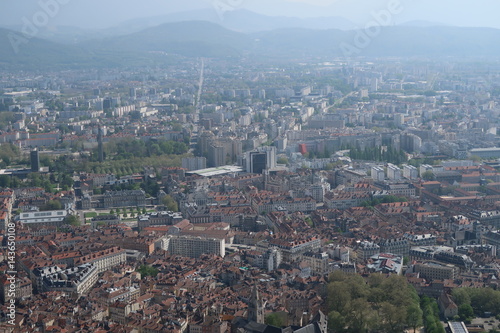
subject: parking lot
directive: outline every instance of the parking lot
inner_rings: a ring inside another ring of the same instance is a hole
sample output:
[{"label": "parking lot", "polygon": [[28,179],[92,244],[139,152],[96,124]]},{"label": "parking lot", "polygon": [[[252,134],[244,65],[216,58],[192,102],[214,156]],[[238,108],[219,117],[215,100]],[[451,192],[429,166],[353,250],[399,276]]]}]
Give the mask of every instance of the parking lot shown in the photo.
[{"label": "parking lot", "polygon": [[484,331],[488,332],[492,329],[499,329],[499,327],[500,321],[496,320],[495,317],[492,317],[488,318],[476,318],[472,320],[471,324],[476,325],[484,325]]}]

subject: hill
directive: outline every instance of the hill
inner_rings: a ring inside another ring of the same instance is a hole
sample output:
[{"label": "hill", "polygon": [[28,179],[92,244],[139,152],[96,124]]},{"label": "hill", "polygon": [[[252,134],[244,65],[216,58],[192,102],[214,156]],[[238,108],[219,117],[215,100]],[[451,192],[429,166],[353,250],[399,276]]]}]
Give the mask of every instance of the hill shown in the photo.
[{"label": "hill", "polygon": [[37,38],[27,38],[21,34],[8,29],[0,28],[0,67],[13,66],[29,69],[39,69],[56,65],[60,67],[72,67],[79,66],[89,60],[90,54],[86,51],[78,47],[63,45]]},{"label": "hill", "polygon": [[316,30],[299,28],[283,29],[247,34],[236,32],[213,23],[200,21],[169,23],[149,28],[127,35],[115,37],[105,37],[72,45],[64,45],[37,38],[28,39],[20,34],[7,29],[0,29],[0,67],[15,67],[25,69],[64,68],[99,68],[129,66],[144,66],[157,65],[167,62],[174,62],[183,57],[233,58],[246,57],[264,59],[279,59],[285,61],[292,59],[359,56],[372,57],[420,57],[435,58],[452,57],[497,58],[500,53],[500,45],[493,42],[500,39],[500,30],[487,28],[426,27],[395,26],[382,28],[376,33],[368,36],[365,31],[345,31],[336,29]]},{"label": "hill", "polygon": [[143,30],[129,35],[82,43],[80,45],[95,52],[124,52],[129,53],[138,52],[142,53],[163,52],[170,54],[175,54],[193,57],[228,57],[239,56],[251,49],[252,39],[247,35],[226,29],[216,24],[202,21],[192,21],[188,22],[181,22],[169,23]]}]

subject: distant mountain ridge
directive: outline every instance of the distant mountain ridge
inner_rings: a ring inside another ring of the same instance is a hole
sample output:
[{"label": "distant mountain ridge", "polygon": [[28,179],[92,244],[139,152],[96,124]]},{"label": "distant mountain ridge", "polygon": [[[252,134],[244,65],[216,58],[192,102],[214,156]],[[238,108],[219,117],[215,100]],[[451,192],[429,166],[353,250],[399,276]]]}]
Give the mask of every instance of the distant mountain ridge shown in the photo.
[{"label": "distant mountain ridge", "polygon": [[[211,8],[174,13],[172,14],[128,20],[113,27],[99,30],[88,30],[72,27],[54,27],[40,28],[40,37],[55,42],[71,44],[101,37],[114,37],[127,35],[168,23],[175,23],[189,21],[204,21],[216,24],[230,30],[246,33],[250,33],[289,28],[320,29],[336,29],[347,30],[354,29],[356,25],[352,22],[342,17],[332,17],[302,18],[279,16],[268,16],[242,9],[238,9],[222,13],[218,13],[215,9]],[[20,30],[22,26],[8,26],[4,28],[12,30]]]},{"label": "distant mountain ridge", "polygon": [[250,36],[229,30],[215,24],[203,21],[192,21],[188,22],[182,22],[168,23],[143,30],[129,35],[103,39],[98,41],[91,41],[85,42],[79,45],[94,51],[103,51],[136,52],[140,50],[144,52],[162,52],[197,57],[215,57],[238,56],[243,52],[248,50],[252,42]]},{"label": "distant mountain ridge", "polygon": [[120,66],[153,64],[165,55],[193,57],[230,58],[245,56],[275,59],[299,59],[305,57],[344,57],[348,56],[387,57],[498,57],[500,53],[500,45],[494,41],[500,40],[500,30],[489,28],[463,28],[436,26],[426,27],[400,26],[382,27],[377,34],[368,35],[362,30],[343,31],[339,29],[315,30],[300,28],[279,29],[248,34],[234,31],[213,23],[202,21],[189,21],[164,24],[152,27],[127,35],[90,40],[69,46],[35,38],[24,41],[18,45],[18,53],[12,45],[12,36],[24,37],[18,33],[7,29],[0,29],[0,66],[55,67],[69,68],[75,66],[93,67]]},{"label": "distant mountain ridge", "polygon": [[0,66],[24,66],[28,65],[33,68],[50,66],[53,62],[58,62],[66,66],[70,66],[77,65],[88,60],[90,53],[75,46],[71,46],[63,45],[34,37],[29,38],[20,33],[11,30],[0,28]]}]

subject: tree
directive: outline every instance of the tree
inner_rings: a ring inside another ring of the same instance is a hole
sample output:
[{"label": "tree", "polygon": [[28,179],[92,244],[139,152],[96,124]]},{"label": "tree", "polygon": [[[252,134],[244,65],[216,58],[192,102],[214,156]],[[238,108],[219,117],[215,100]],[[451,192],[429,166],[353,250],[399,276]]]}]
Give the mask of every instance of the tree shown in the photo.
[{"label": "tree", "polygon": [[414,333],[415,333],[417,328],[423,325],[423,319],[422,321],[423,314],[422,310],[418,304],[414,304],[410,306],[409,306],[407,310],[406,322],[409,327],[413,328]]},{"label": "tree", "polygon": [[10,176],[6,175],[0,175],[0,187],[10,187],[11,181]]},{"label": "tree", "polygon": [[274,313],[267,315],[265,318],[265,324],[272,326],[281,328],[282,327],[286,325],[286,318],[284,318],[284,316],[279,313]]},{"label": "tree", "polygon": [[284,156],[280,157],[279,157],[277,161],[278,164],[282,164],[287,165],[289,164],[289,161],[287,157],[282,157]]},{"label": "tree", "polygon": [[468,293],[467,288],[454,288],[452,292],[452,296],[455,303],[459,306],[463,305],[464,304],[469,304],[470,306],[471,301],[470,296]]},{"label": "tree", "polygon": [[434,181],[436,179],[434,173],[432,171],[428,170],[429,171],[425,171],[422,175],[422,178],[427,181]]},{"label": "tree", "polygon": [[480,162],[482,160],[481,157],[480,157],[476,155],[472,155],[471,154],[470,159],[475,162]]},{"label": "tree", "polygon": [[346,324],[344,316],[338,312],[337,311],[333,311],[328,314],[328,324],[329,328],[335,332],[342,332],[345,330]]},{"label": "tree", "polygon": [[473,308],[472,307],[470,304],[463,304],[459,306],[458,310],[458,314],[461,320],[464,321],[468,322],[469,321],[475,317]]},{"label": "tree", "polygon": [[349,292],[346,288],[345,282],[341,282],[335,281],[337,282],[332,282],[328,284],[328,299],[329,309],[332,311],[336,311],[343,314],[344,309],[351,300],[351,296]]},{"label": "tree", "polygon": [[[418,326],[421,315],[419,304],[420,300],[414,288],[408,283],[404,277],[393,275],[388,277],[378,274],[372,274],[366,279],[358,275],[348,275],[339,271],[335,271],[330,276],[330,282],[327,287],[327,297],[330,322],[328,326],[336,332],[364,332],[368,331],[401,332],[411,322]],[[434,310],[433,306],[429,305],[432,314]]]},{"label": "tree", "polygon": [[357,332],[366,332],[372,329],[373,325],[378,322],[375,311],[371,307],[369,303],[363,298],[359,298],[354,300],[350,303],[346,309],[345,314],[347,325],[352,331]]},{"label": "tree", "polygon": [[407,313],[405,308],[397,306],[388,302],[384,302],[380,305],[383,324],[382,326],[385,327],[385,332],[394,332],[394,333],[403,331],[404,325],[405,327]]},{"label": "tree", "polygon": [[62,205],[60,201],[58,200],[50,200],[44,205],[40,208],[43,211],[60,210],[62,209]]},{"label": "tree", "polygon": [[142,277],[149,276],[156,277],[156,276],[159,272],[159,270],[151,266],[146,265],[142,265],[136,270],[140,273]]},{"label": "tree", "polygon": [[74,226],[79,226],[81,223],[80,219],[75,215],[68,215],[65,219],[65,223]]},{"label": "tree", "polygon": [[165,195],[162,199],[162,203],[168,208],[166,209],[170,211],[177,212],[178,210],[178,205],[176,201],[170,195]]}]

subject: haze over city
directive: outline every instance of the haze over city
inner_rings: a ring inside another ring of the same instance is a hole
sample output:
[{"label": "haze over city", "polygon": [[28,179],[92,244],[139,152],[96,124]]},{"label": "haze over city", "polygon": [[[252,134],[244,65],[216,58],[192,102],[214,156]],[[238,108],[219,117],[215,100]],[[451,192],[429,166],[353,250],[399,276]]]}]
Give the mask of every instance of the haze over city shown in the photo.
[{"label": "haze over city", "polygon": [[[51,25],[72,26],[89,29],[108,28],[132,19],[153,17],[188,11],[207,9],[215,11],[218,0],[192,0],[188,1],[158,0],[135,1],[131,0],[110,0],[106,1],[92,0],[72,0],[62,5],[61,14],[51,19]],[[306,18],[331,16],[348,19],[361,27],[371,18],[370,13],[375,10],[385,9],[390,1],[377,0],[239,0],[230,2],[223,8],[243,9],[270,16],[282,16]],[[404,11],[395,20],[394,24],[400,24],[416,21],[455,26],[500,28],[497,15],[500,11],[500,2],[493,0],[483,0],[475,1],[459,0],[455,1],[449,0],[436,1],[428,0],[417,1],[403,0],[395,0],[404,7]],[[39,0],[28,0],[24,1],[4,1],[0,3],[0,25],[7,26],[19,25],[23,16],[29,16],[40,9]]]}]

